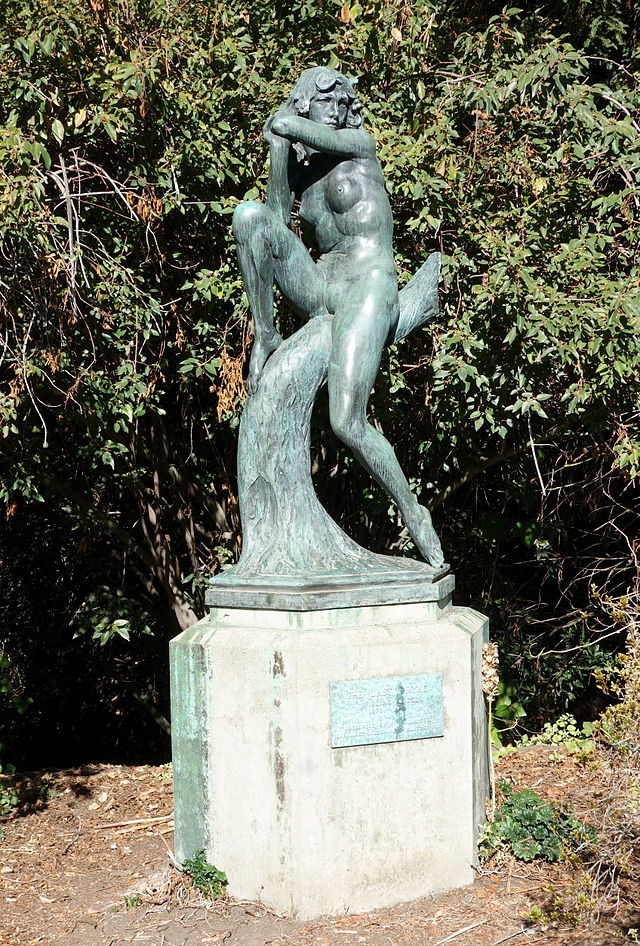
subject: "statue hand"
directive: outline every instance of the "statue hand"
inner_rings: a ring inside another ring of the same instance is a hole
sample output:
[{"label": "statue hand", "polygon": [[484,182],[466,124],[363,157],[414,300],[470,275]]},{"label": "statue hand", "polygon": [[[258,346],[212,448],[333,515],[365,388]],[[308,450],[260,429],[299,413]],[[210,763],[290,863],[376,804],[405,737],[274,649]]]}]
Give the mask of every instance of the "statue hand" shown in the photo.
[{"label": "statue hand", "polygon": [[277,118],[293,116],[294,112],[287,106],[282,106],[273,113],[268,119],[263,128],[263,136],[270,146],[289,146],[289,140],[272,130],[272,125]]}]

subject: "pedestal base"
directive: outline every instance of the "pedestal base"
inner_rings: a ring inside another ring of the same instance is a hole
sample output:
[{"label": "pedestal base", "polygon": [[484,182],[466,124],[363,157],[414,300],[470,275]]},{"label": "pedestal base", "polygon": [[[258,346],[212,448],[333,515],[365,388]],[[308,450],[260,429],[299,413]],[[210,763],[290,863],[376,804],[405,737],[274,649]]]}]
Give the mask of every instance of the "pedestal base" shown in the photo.
[{"label": "pedestal base", "polygon": [[[484,819],[488,754],[484,704],[481,689],[481,651],[488,629],[486,619],[471,609],[451,607],[449,598],[436,602],[295,612],[221,608],[171,642],[173,758],[177,860],[182,862],[203,847],[209,861],[227,873],[231,895],[257,900],[301,918],[379,908],[472,882],[477,830]],[[340,719],[346,681],[370,681],[354,685],[375,693],[349,705],[356,721]],[[411,738],[421,730],[421,698],[430,703],[422,708],[442,721],[424,738]],[[388,742],[334,746],[342,741],[358,743],[367,732]],[[429,695],[410,700],[411,686],[419,690],[425,680]],[[390,729],[384,721],[389,712],[397,714],[398,724]],[[387,695],[396,687],[400,696],[392,706]]]},{"label": "pedestal base", "polygon": [[437,569],[416,560],[369,554],[368,566],[341,573],[331,572],[309,575],[263,576],[251,579],[243,576],[240,565],[212,578],[205,593],[205,605],[216,608],[259,609],[293,611],[326,610],[337,608],[356,608],[361,606],[436,601],[446,597],[450,598],[455,586],[454,575],[447,574],[449,566]]}]

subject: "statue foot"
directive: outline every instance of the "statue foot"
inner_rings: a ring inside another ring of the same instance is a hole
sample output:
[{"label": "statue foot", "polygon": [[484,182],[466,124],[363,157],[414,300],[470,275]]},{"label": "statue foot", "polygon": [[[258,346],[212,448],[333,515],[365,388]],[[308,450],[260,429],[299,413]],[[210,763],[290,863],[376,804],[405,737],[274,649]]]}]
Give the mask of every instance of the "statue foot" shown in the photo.
[{"label": "statue foot", "polygon": [[265,365],[268,359],[275,350],[279,347],[283,340],[279,333],[274,331],[271,335],[255,340],[251,352],[247,385],[248,394],[251,396],[255,394]]},{"label": "statue foot", "polygon": [[421,516],[421,520],[416,529],[411,531],[412,537],[418,549],[422,555],[431,566],[435,568],[447,568],[439,539],[433,527],[430,513],[425,507],[419,506],[418,508]]}]

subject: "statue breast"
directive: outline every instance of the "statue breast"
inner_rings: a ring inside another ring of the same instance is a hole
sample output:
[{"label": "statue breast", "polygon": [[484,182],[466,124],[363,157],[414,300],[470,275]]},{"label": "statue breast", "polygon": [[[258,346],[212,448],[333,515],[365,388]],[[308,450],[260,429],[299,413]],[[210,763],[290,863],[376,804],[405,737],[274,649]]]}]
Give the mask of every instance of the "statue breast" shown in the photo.
[{"label": "statue breast", "polygon": [[351,210],[366,196],[365,189],[365,180],[356,163],[352,161],[340,163],[329,175],[325,184],[325,195],[328,206],[334,213],[343,214]]}]

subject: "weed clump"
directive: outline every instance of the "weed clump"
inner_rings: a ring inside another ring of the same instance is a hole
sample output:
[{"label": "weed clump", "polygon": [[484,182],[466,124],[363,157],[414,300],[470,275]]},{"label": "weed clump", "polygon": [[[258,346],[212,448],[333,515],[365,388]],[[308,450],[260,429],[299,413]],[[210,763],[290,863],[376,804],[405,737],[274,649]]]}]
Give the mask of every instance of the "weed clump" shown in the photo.
[{"label": "weed clump", "polygon": [[592,828],[570,815],[561,811],[529,789],[514,793],[509,783],[503,780],[499,785],[504,800],[496,812],[494,820],[487,823],[479,843],[480,855],[487,859],[500,850],[507,850],[520,860],[529,861],[539,858],[556,862],[587,842],[595,843],[595,833]]},{"label": "weed clump", "polygon": [[205,849],[200,849],[184,863],[184,871],[190,876],[191,882],[204,896],[210,899],[218,899],[224,896],[224,889],[228,882],[226,874],[206,861]]}]

